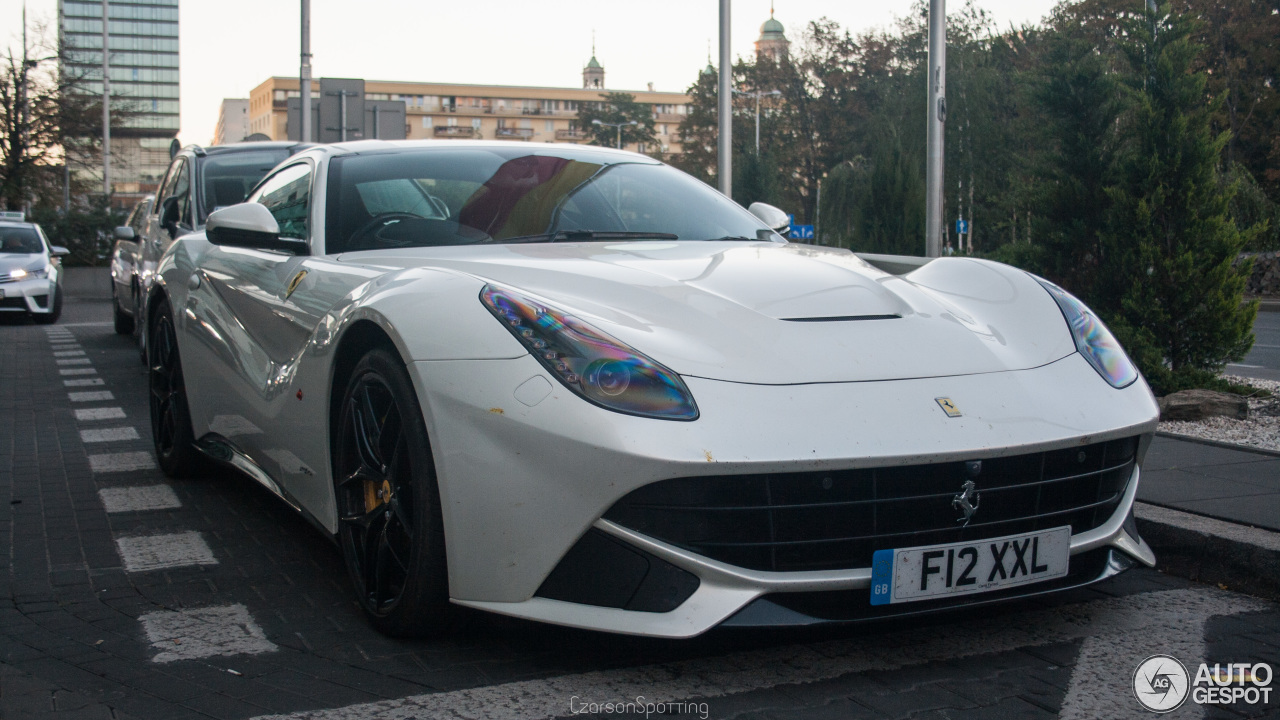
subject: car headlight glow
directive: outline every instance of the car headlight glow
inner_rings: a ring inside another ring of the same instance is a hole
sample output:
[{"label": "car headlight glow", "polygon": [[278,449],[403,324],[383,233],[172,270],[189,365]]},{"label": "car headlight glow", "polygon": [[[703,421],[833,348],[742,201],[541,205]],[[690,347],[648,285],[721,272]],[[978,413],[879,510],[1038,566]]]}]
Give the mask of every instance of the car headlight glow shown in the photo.
[{"label": "car headlight glow", "polygon": [[480,293],[480,300],[532,355],[565,386],[591,403],[616,412],[648,418],[685,421],[697,420],[699,412],[691,393],[677,374],[619,341],[593,328],[569,314],[511,290],[487,284]]},{"label": "car headlight glow", "polygon": [[45,278],[49,277],[50,267],[46,266],[35,270],[29,270],[21,268],[14,269],[9,272],[9,278],[12,282],[31,278]]},{"label": "car headlight glow", "polygon": [[10,279],[15,281],[20,280],[26,278],[29,274],[27,270],[21,268],[17,268],[10,271],[9,275]]},{"label": "car headlight glow", "polygon": [[1138,371],[1114,336],[1096,315],[1082,302],[1058,286],[1042,278],[1036,277],[1037,281],[1046,289],[1056,302],[1065,318],[1073,336],[1077,349],[1102,377],[1115,388],[1125,388],[1138,378]]}]

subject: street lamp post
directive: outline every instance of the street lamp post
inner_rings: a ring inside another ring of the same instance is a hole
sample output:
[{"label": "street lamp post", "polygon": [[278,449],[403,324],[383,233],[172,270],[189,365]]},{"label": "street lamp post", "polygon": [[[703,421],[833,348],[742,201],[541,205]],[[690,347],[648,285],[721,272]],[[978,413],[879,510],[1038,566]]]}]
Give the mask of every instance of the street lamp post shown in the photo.
[{"label": "street lamp post", "polygon": [[622,149],[621,136],[622,128],[628,126],[634,126],[638,125],[638,122],[634,120],[628,122],[618,123],[610,123],[604,122],[598,119],[593,119],[591,124],[617,128],[617,149]]},{"label": "street lamp post", "polygon": [[766,91],[741,91],[734,88],[733,93],[743,95],[750,96],[755,98],[755,153],[758,158],[760,151],[760,101],[762,97],[769,96],[781,96],[781,92],[777,90]]},{"label": "street lamp post", "polygon": [[718,110],[717,168],[719,190],[727,197],[732,197],[732,86],[733,70],[730,43],[731,39],[730,15],[731,11],[731,0],[719,0],[719,66],[717,106]]},{"label": "street lamp post", "polygon": [[945,0],[930,0],[928,56],[928,78],[926,193],[926,257],[940,257],[942,249],[943,221],[943,192],[944,130],[946,113],[945,90],[946,41],[945,30]]},{"label": "street lamp post", "polygon": [[111,92],[109,75],[110,71],[109,50],[109,0],[102,0],[102,72],[103,90],[102,94],[103,110],[103,144],[102,149],[103,171],[103,192],[109,203],[111,194],[111,143],[110,120],[110,98]]}]

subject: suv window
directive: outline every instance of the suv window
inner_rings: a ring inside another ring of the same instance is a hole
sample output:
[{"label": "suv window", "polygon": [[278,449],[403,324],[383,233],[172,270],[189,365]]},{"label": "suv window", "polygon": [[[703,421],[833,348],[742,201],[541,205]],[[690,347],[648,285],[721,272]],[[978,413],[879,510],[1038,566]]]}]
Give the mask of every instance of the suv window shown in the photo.
[{"label": "suv window", "polygon": [[279,227],[281,237],[304,240],[309,238],[308,224],[311,166],[305,163],[300,163],[285,168],[263,182],[253,200],[263,205],[271,212]]},{"label": "suv window", "polygon": [[171,235],[176,235],[178,230],[193,230],[191,219],[191,183],[190,162],[184,158],[179,160],[177,166],[171,170],[171,178],[166,180],[166,185],[158,202],[162,226],[169,230]]},{"label": "suv window", "polygon": [[33,227],[0,226],[0,253],[17,254],[37,254],[44,252],[44,246],[39,236]]},{"label": "suv window", "polygon": [[212,154],[200,159],[196,183],[200,185],[201,201],[198,206],[197,223],[202,226],[210,213],[217,209],[241,203],[258,182],[277,165],[285,161],[291,154],[290,147]]}]

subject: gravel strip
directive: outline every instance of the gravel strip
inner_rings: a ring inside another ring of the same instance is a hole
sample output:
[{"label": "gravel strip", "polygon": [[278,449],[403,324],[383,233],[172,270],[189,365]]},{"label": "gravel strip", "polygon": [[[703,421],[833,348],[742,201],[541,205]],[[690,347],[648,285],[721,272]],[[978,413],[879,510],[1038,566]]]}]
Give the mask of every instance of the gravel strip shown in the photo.
[{"label": "gravel strip", "polygon": [[1159,430],[1168,433],[1275,451],[1280,451],[1280,382],[1229,375],[1223,377],[1232,382],[1270,391],[1271,397],[1249,398],[1249,417],[1245,420],[1216,417],[1200,421],[1168,421],[1159,423]]}]

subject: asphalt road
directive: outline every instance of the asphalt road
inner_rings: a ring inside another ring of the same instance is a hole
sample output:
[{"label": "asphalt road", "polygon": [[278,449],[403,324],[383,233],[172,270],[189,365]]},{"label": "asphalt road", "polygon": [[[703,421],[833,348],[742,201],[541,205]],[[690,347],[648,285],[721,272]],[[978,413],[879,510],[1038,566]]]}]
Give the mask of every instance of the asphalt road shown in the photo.
[{"label": "asphalt road", "polygon": [[[145,374],[128,339],[112,334],[108,302],[70,297],[62,322],[51,328],[22,323],[0,326],[0,718],[28,720],[47,718],[299,718],[369,720],[450,717],[514,719],[566,717],[804,718],[1151,718],[1136,701],[1132,684],[1139,662],[1161,652],[1176,657],[1194,673],[1200,662],[1280,662],[1280,607],[1251,597],[1144,570],[1049,598],[917,619],[853,626],[760,632],[717,630],[690,641],[672,642],[596,634],[468,612],[448,637],[425,641],[392,640],[373,632],[351,600],[351,591],[336,548],[265,489],[234,473],[171,482],[155,469],[150,450]],[[1167,717],[1280,717],[1280,697],[1266,704],[1205,708],[1190,702]]]},{"label": "asphalt road", "polygon": [[1249,377],[1280,381],[1280,308],[1274,305],[1258,313],[1254,326],[1255,341],[1252,349],[1239,363],[1226,366],[1228,372]]}]

